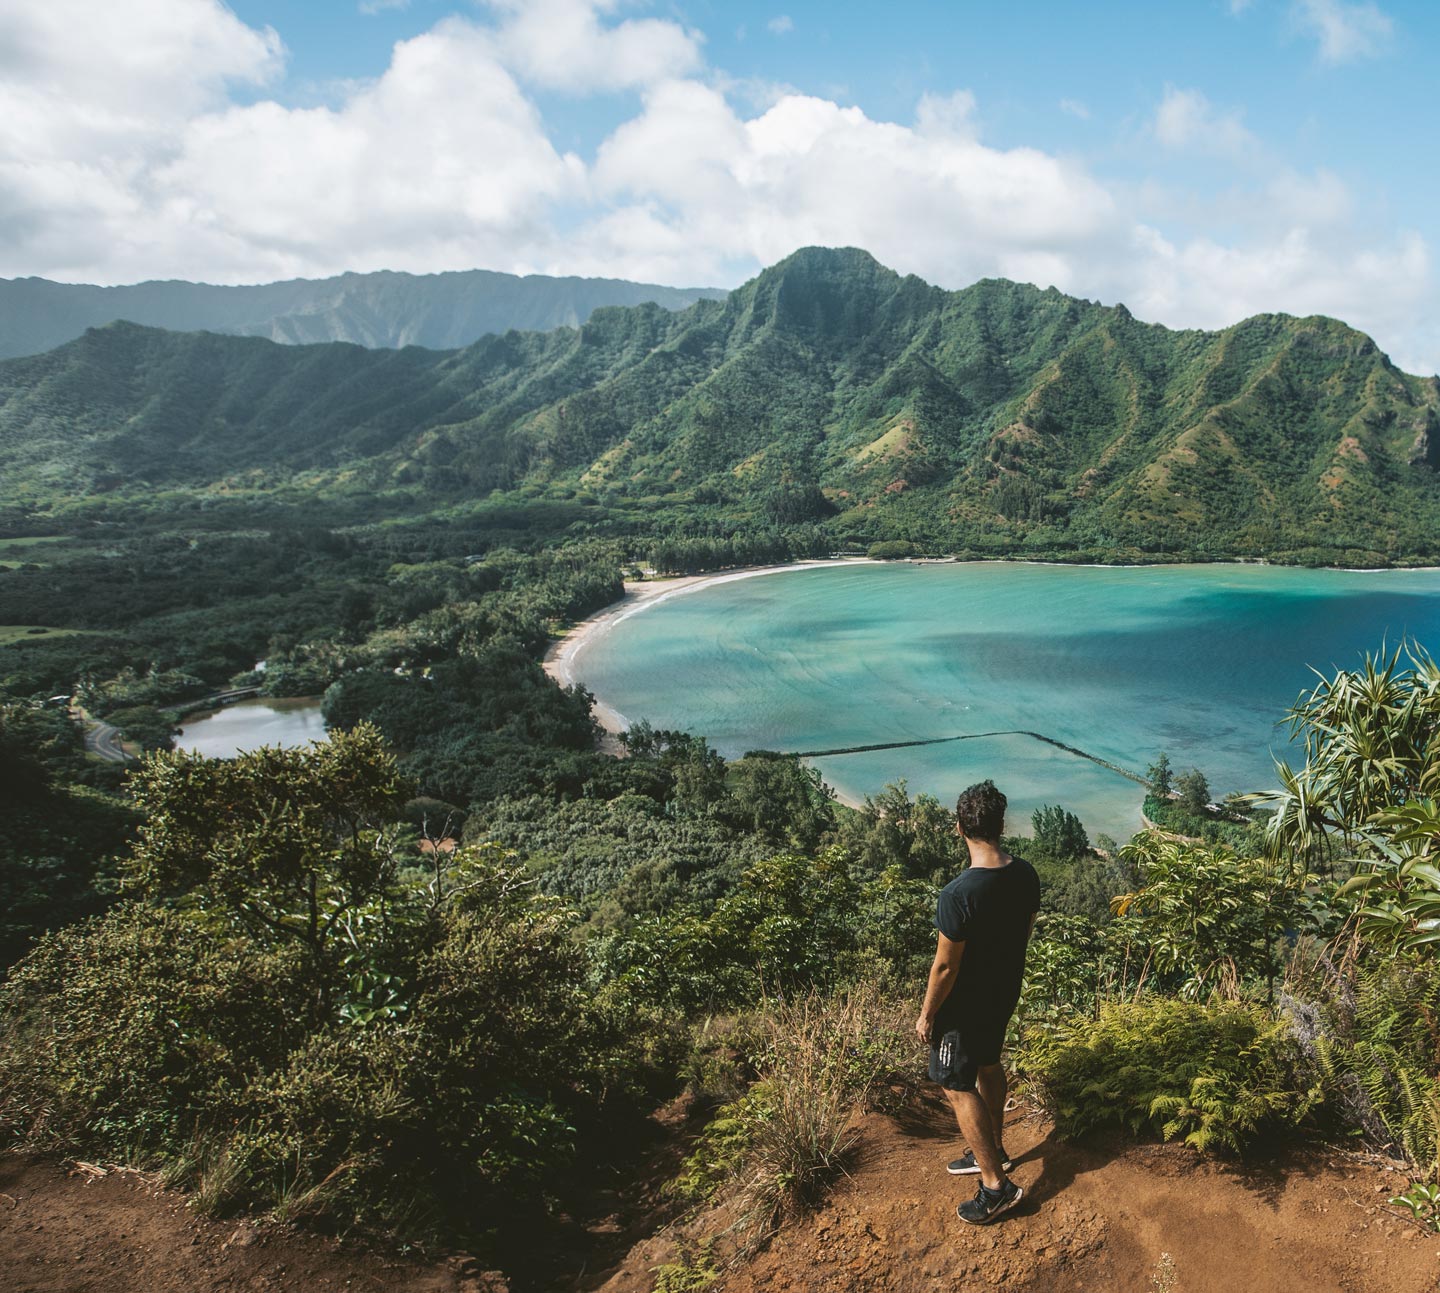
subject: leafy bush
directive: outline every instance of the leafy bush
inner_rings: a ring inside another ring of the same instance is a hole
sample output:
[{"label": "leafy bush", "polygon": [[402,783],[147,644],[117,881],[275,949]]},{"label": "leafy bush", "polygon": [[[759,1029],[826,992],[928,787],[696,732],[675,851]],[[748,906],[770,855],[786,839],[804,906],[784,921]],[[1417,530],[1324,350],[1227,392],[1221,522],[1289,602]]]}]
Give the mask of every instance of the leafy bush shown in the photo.
[{"label": "leafy bush", "polygon": [[889,560],[910,558],[920,554],[920,549],[913,543],[907,540],[885,540],[875,542],[869,545],[866,552],[867,557],[873,560]]},{"label": "leafy bush", "polygon": [[1307,885],[1312,878],[1288,866],[1239,856],[1226,847],[1198,844],[1146,830],[1121,851],[1123,860],[1135,869],[1141,887],[1115,900],[1116,914],[1134,917],[1136,938],[1162,982],[1194,1001],[1219,988],[1233,994],[1251,976],[1273,976],[1278,967],[1274,943],[1285,932],[1308,924],[1313,913]]},{"label": "leafy bush", "polygon": [[609,989],[586,992],[587,955],[573,934],[577,916],[560,900],[536,895],[522,865],[493,845],[431,856],[429,868],[405,864],[370,818],[400,810],[393,764],[369,730],[309,750],[260,752],[220,763],[157,755],[141,774],[149,814],[130,871],[165,902],[128,902],[100,919],[45,937],[0,990],[0,1122],[15,1136],[95,1154],[169,1163],[171,1179],[192,1181],[206,1210],[245,1205],[327,1213],[338,1220],[437,1231],[534,1212],[560,1184],[582,1131],[601,1126],[676,1068],[681,1039],[664,1014]]},{"label": "leafy bush", "polygon": [[135,1147],[178,1155],[198,1132],[240,1118],[248,1085],[278,1063],[302,1040],[305,1001],[294,953],[287,949],[268,953],[244,938],[222,939],[193,918],[131,901],[101,917],[47,936],[13,971],[0,990],[0,1097],[7,1123],[26,1137],[77,1146]]},{"label": "leafy bush", "polygon": [[749,866],[734,891],[721,898],[708,913],[692,909],[637,923],[596,942],[595,971],[597,978],[641,999],[670,1006],[689,1014],[751,1005],[770,995],[870,981],[886,986],[920,982],[933,949],[933,890],[925,883],[906,879],[896,867],[872,876],[859,871],[841,848],[829,848],[813,858],[784,853]]},{"label": "leafy bush", "polygon": [[1071,1138],[1102,1126],[1119,1125],[1133,1133],[1149,1131],[1169,1140],[1178,1136],[1201,1151],[1219,1146],[1238,1152],[1264,1131],[1300,1125],[1319,1101],[1319,1091],[1297,1079],[1299,1052],[1287,1023],[1275,1021],[1257,1007],[1236,1003],[1203,1004],[1156,999],[1103,1007],[1097,1020],[1028,1039],[1019,1062],[1030,1088],[1051,1115],[1060,1134]]}]

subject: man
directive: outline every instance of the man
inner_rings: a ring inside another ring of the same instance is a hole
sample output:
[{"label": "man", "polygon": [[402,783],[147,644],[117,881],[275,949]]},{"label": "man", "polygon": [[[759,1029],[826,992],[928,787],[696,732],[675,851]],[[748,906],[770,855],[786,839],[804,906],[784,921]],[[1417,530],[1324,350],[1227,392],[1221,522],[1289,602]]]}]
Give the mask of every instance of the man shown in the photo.
[{"label": "man", "polygon": [[965,789],[956,803],[957,830],[968,846],[970,866],[942,890],[937,905],[937,949],[916,1031],[930,1047],[929,1076],[943,1088],[971,1150],[948,1166],[952,1175],[980,1175],[977,1195],[956,1209],[962,1221],[986,1225],[1020,1201],[1024,1191],[1005,1175],[1012,1165],[1002,1146],[1007,1080],[1000,1058],[1007,1026],[1020,994],[1026,950],[1039,905],[1040,883],[1031,864],[1000,849],[1007,798],[988,780]]}]

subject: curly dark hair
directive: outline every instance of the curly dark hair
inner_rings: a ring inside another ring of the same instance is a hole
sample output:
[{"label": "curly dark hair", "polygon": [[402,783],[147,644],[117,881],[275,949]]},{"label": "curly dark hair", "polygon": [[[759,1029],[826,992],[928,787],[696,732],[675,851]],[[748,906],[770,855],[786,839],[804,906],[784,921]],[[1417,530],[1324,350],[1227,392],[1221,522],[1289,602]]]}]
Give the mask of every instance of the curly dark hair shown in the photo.
[{"label": "curly dark hair", "polygon": [[994,782],[988,779],[964,789],[957,800],[956,813],[958,825],[965,836],[984,842],[997,843],[1002,833],[1007,803],[1006,796],[995,787]]}]

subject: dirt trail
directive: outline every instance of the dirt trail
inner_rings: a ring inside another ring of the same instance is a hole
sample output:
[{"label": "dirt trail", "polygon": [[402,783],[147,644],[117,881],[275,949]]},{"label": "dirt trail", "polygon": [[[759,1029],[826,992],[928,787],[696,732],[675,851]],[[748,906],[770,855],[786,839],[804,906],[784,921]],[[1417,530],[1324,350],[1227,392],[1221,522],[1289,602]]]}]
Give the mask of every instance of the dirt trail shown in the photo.
[{"label": "dirt trail", "polygon": [[[958,1288],[1015,1293],[1152,1293],[1162,1252],[1171,1255],[1173,1293],[1440,1293],[1440,1238],[1401,1218],[1384,1200],[1405,1184],[1401,1174],[1322,1150],[1300,1150],[1243,1165],[1202,1158],[1180,1145],[1063,1145],[1037,1116],[1012,1115],[1006,1139],[1028,1198],[1002,1221],[986,1229],[963,1226],[953,1207],[974,1190],[974,1178],[950,1178],[943,1168],[957,1147],[947,1108],[929,1096],[902,1116],[868,1116],[851,1173],[817,1212],[781,1232],[767,1249],[714,1285],[715,1293],[929,1293]],[[656,1266],[675,1259],[674,1241],[661,1227],[671,1207],[657,1191],[694,1130],[680,1102],[668,1109],[634,1179],[604,1183],[593,1200],[526,1262],[512,1263],[508,1283],[464,1256],[424,1264],[281,1228],[197,1219],[177,1196],[125,1172],[94,1179],[21,1154],[0,1155],[0,1290],[16,1293],[235,1293],[252,1290],[366,1290],[375,1293],[483,1293],[604,1289],[604,1293],[651,1293]]]},{"label": "dirt trail", "polygon": [[159,1190],[137,1174],[119,1172],[97,1177],[18,1154],[0,1154],[0,1288],[9,1293],[232,1293],[254,1290],[316,1291],[351,1290],[359,1293],[501,1293],[505,1286],[464,1258],[430,1264],[406,1261],[319,1237],[240,1221],[211,1222],[197,1217],[186,1208],[183,1195]]},{"label": "dirt trail", "polygon": [[[717,1284],[715,1293],[927,1293],[958,1288],[1033,1293],[1150,1293],[1162,1253],[1171,1255],[1174,1293],[1428,1293],[1440,1290],[1440,1237],[1402,1219],[1384,1200],[1405,1185],[1399,1173],[1318,1151],[1297,1151],[1244,1165],[1202,1158],[1181,1145],[1074,1146],[1058,1142],[1039,1118],[1012,1115],[1006,1147],[1018,1159],[1012,1174],[1028,1195],[1016,1211],[991,1227],[969,1227],[955,1218],[954,1206],[975,1191],[974,1178],[950,1178],[944,1164],[959,1151],[947,1109],[929,1099],[905,1117],[868,1117],[852,1172],[817,1213],[782,1232],[767,1249]],[[653,1267],[673,1258],[673,1247],[661,1238],[639,1247],[604,1286],[605,1293],[649,1293]]]}]

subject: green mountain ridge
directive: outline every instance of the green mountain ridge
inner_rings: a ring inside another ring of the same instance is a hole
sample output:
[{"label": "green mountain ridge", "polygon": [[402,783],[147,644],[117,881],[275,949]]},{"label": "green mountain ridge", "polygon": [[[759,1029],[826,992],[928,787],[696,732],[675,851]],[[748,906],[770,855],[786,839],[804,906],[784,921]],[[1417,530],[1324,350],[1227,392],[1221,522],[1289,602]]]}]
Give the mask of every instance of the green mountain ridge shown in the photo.
[{"label": "green mountain ridge", "polygon": [[608,509],[639,506],[681,523],[735,526],[777,520],[823,522],[846,542],[901,538],[934,550],[1021,554],[1249,556],[1348,562],[1430,560],[1440,511],[1440,381],[1401,373],[1367,336],[1329,318],[1260,315],[1215,333],[1139,323],[1128,311],[996,279],[952,293],[886,269],[861,250],[807,248],[727,295],[673,313],[655,304],[599,309],[579,329],[505,333],[456,351],[375,351],[342,344],[282,348],[266,341],[111,325],[43,355],[0,363],[0,504],[32,511],[63,490],[68,496],[172,488],[206,491],[297,487],[322,494],[372,492],[377,515],[419,497],[438,507],[512,491]]},{"label": "green mountain ridge", "polygon": [[395,348],[413,344],[443,350],[470,344],[483,335],[513,329],[543,330],[582,324],[597,307],[652,302],[677,310],[703,298],[724,298],[724,290],[707,288],[684,289],[612,279],[514,275],[492,271],[474,270],[419,275],[390,271],[344,274],[320,280],[299,279],[263,284],[230,286],[172,280],[107,287],[31,278],[0,280],[0,359],[41,353],[80,335],[87,328],[121,320],[181,331],[208,330],[295,344],[347,341],[373,348]]}]

